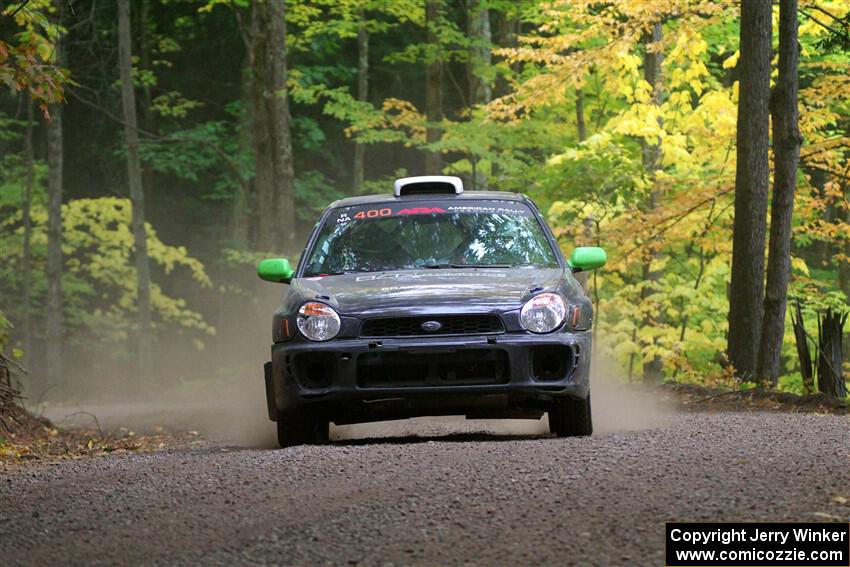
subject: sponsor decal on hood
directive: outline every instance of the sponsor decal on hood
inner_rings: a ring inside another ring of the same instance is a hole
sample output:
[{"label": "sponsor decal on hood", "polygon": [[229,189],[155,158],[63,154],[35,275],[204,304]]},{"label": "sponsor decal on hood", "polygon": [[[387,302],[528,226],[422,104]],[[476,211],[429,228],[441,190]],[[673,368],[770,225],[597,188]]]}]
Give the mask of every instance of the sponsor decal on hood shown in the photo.
[{"label": "sponsor decal on hood", "polygon": [[461,271],[453,272],[444,271],[435,272],[389,273],[373,274],[355,277],[357,282],[368,281],[411,279],[420,279],[437,278],[442,279],[454,277],[458,277],[467,278],[471,277],[488,278],[507,278],[507,274],[503,272],[483,271]]}]

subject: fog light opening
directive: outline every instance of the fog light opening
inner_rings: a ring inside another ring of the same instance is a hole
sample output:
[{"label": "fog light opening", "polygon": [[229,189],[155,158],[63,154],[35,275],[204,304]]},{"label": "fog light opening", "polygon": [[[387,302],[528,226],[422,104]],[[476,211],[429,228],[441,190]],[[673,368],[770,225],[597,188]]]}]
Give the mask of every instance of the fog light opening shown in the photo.
[{"label": "fog light opening", "polygon": [[335,358],[318,353],[303,353],[295,356],[295,372],[299,381],[303,387],[311,389],[328,387],[332,383],[335,365]]},{"label": "fog light opening", "polygon": [[532,375],[535,380],[544,381],[557,381],[562,380],[567,377],[568,371],[572,368],[573,352],[569,347],[563,346],[541,346],[532,349],[531,357]]},{"label": "fog light opening", "polygon": [[321,383],[326,381],[326,376],[325,369],[323,365],[318,363],[312,363],[307,366],[305,374],[308,381],[315,383]]}]

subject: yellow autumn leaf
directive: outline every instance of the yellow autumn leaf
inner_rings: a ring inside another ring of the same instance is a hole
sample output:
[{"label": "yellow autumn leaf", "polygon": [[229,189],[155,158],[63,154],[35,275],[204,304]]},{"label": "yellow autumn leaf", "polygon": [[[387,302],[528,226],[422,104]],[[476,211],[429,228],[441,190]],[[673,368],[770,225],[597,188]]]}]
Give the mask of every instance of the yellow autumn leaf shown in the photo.
[{"label": "yellow autumn leaf", "polygon": [[804,258],[796,257],[792,256],[791,261],[791,266],[793,270],[804,275],[809,276],[810,272],[807,264]]}]

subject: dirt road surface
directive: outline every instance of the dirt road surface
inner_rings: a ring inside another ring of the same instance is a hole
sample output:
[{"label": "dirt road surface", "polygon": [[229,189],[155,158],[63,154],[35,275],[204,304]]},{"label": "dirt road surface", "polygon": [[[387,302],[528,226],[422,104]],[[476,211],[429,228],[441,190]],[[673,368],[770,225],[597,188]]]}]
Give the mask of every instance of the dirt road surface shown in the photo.
[{"label": "dirt road surface", "polygon": [[494,565],[517,564],[586,565],[662,565],[664,521],[686,520],[817,521],[850,519],[850,423],[846,417],[779,413],[677,414],[636,430],[610,428],[589,438],[557,439],[542,435],[506,435],[478,422],[408,422],[415,432],[426,435],[337,441],[330,445],[279,450],[211,444],[207,446],[16,467],[0,472],[0,556],[4,565],[127,564],[164,565],[236,565],[243,564],[322,565]]}]

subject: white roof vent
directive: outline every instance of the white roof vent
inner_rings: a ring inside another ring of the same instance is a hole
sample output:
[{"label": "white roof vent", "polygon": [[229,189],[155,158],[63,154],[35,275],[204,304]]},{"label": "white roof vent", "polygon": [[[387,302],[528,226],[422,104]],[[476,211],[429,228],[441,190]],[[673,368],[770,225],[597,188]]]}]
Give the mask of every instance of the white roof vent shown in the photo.
[{"label": "white roof vent", "polygon": [[415,176],[395,180],[394,185],[394,196],[399,197],[407,195],[432,194],[459,194],[463,193],[463,184],[461,178],[454,176]]}]

